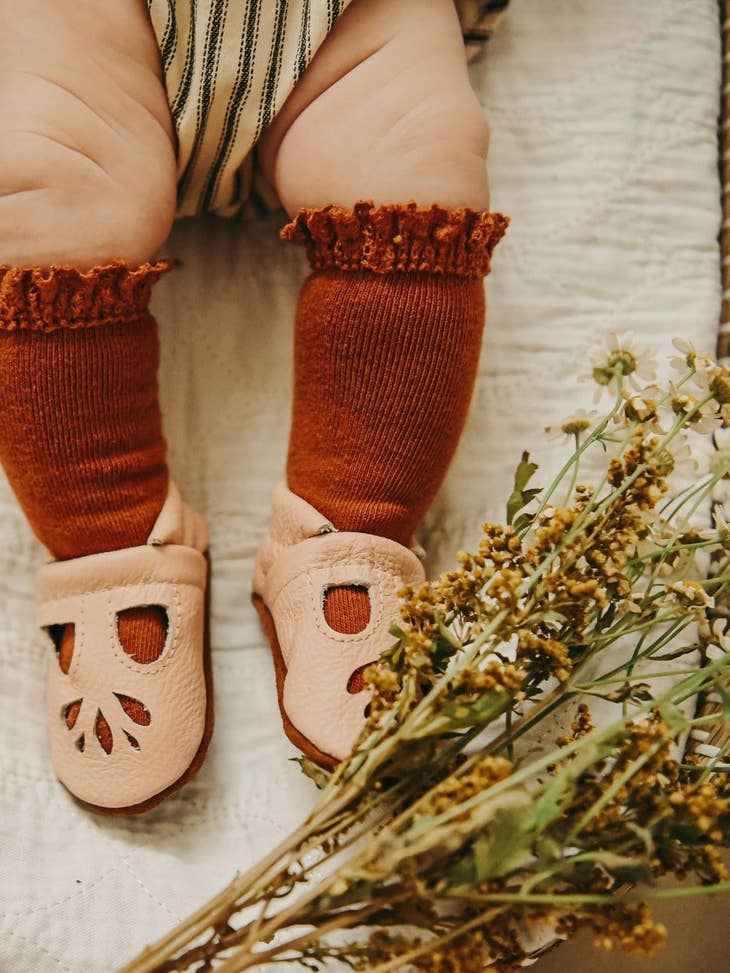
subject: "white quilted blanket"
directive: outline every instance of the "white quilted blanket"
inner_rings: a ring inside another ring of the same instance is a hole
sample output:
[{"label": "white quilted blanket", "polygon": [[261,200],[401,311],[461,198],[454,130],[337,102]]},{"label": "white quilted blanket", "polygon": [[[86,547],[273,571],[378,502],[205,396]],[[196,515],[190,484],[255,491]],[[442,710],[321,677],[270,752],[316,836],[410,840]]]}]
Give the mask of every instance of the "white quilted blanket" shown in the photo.
[{"label": "white quilted blanket", "polygon": [[[312,798],[312,788],[289,759],[294,753],[280,730],[270,662],[249,595],[252,558],[267,516],[269,491],[283,470],[289,413],[291,323],[297,288],[306,268],[302,252],[278,243],[274,222],[245,226],[206,221],[178,225],[169,249],[184,265],[160,285],[156,298],[163,341],[162,392],[174,474],[190,501],[210,517],[214,565],[213,637],[217,694],[217,731],[207,763],[194,784],[146,818],[127,820],[93,818],[72,802],[50,772],[42,701],[47,646],[34,627],[33,574],[42,557],[3,480],[0,484],[0,687],[0,971],[28,973],[110,973],[265,851],[300,819]],[[514,0],[507,20],[471,76],[492,122],[491,171],[494,207],[512,215],[512,226],[493,263],[488,331],[470,421],[453,468],[422,532],[432,573],[451,564],[456,550],[476,543],[483,519],[499,516],[520,449],[529,448],[549,466],[542,426],[589,402],[590,388],[575,382],[587,342],[610,329],[637,331],[663,355],[677,334],[713,350],[720,296],[717,236],[720,218],[715,140],[721,58],[715,0],[541,0]],[[725,969],[717,932],[713,942],[675,935],[673,949],[651,965],[652,970]],[[579,946],[558,951],[563,971],[583,966]],[[635,969],[635,963],[612,957],[613,972]],[[702,908],[683,909],[684,924]]]}]

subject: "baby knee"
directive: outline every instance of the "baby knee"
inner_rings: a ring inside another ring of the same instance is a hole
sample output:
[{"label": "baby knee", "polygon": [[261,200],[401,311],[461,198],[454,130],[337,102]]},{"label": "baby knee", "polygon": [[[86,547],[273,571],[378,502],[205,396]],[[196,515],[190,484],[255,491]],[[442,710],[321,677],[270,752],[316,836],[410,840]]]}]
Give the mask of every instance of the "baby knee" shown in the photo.
[{"label": "baby knee", "polygon": [[66,127],[61,117],[54,125],[29,113],[0,133],[0,263],[18,266],[68,264],[84,269],[120,258],[134,266],[149,260],[166,240],[174,219],[176,200],[175,157],[168,137],[137,140],[134,135],[108,127],[104,131],[89,111],[88,137],[79,137],[79,131],[86,131],[78,117]]}]

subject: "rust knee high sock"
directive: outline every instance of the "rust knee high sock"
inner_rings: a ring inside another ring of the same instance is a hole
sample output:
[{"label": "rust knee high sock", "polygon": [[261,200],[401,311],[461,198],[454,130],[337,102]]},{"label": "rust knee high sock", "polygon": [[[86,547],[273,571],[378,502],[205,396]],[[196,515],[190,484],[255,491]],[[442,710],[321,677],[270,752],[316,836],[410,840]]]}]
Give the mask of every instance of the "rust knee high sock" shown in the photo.
[{"label": "rust knee high sock", "polygon": [[[283,239],[305,244],[312,271],[301,289],[296,313],[293,415],[287,463],[288,486],[327,516],[340,529],[379,534],[406,545],[442,483],[464,427],[476,375],[485,317],[483,278],[488,272],[492,250],[507,228],[504,216],[465,208],[417,207],[415,203],[377,206],[362,200],[349,210],[336,206],[300,210],[281,233]],[[365,592],[343,586],[329,590],[324,608],[328,623],[339,631],[357,632],[368,622],[369,600]]]},{"label": "rust knee high sock", "polygon": [[[67,266],[48,270],[0,267],[0,462],[34,533],[56,559],[66,559],[144,544],[166,497],[168,476],[157,391],[158,342],[156,323],[147,308],[151,287],[167,267],[162,263],[131,270],[119,262],[83,274]],[[139,663],[151,662],[158,656],[164,642],[166,622],[153,606],[123,612],[118,621],[120,643]],[[68,672],[73,648],[73,627],[67,625],[57,640],[61,667]]]}]

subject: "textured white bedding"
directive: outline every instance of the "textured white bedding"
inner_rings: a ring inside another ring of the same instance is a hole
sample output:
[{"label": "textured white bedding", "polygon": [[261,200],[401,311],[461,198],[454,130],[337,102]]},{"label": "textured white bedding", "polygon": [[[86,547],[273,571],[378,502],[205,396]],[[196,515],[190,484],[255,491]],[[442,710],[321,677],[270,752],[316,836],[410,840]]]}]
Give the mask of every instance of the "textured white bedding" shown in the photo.
[{"label": "textured white bedding", "polygon": [[[306,268],[302,252],[278,243],[274,221],[243,227],[206,221],[179,225],[168,248],[184,265],[160,285],[155,299],[163,341],[162,392],[173,472],[188,499],[208,515],[212,529],[214,658],[217,684],[217,730],[207,763],[194,783],[152,815],[127,821],[92,817],[75,805],[52,776],[46,743],[43,691],[47,646],[34,627],[33,575],[42,554],[17,511],[4,479],[0,484],[0,965],[1,973],[110,973],[262,853],[300,819],[312,798],[312,788],[288,759],[294,753],[280,730],[270,660],[248,595],[253,555],[267,516],[269,491],[283,470],[288,422],[291,321],[297,289]],[[471,76],[492,122],[491,172],[494,207],[512,216],[512,227],[497,253],[489,286],[489,326],[469,424],[450,475],[422,530],[432,574],[451,563],[456,550],[476,542],[483,519],[500,515],[518,453],[528,447],[549,466],[555,445],[545,446],[541,427],[590,401],[590,388],[575,381],[587,342],[609,329],[638,331],[662,354],[677,334],[713,350],[720,296],[717,236],[720,219],[716,142],[720,57],[717,5],[713,0],[513,0],[510,14]],[[704,905],[682,906],[669,950],[648,968],[669,971],[726,969],[727,928],[701,935]],[[578,943],[540,961],[544,969],[578,970],[586,964]],[[616,956],[591,960],[594,970],[631,971],[640,964]]]}]

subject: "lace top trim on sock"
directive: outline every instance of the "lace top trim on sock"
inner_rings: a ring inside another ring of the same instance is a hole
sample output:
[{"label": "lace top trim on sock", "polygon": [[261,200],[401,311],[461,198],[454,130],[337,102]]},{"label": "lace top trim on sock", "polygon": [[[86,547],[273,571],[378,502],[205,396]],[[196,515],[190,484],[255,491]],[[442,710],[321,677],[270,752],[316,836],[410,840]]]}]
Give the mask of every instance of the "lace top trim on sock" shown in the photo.
[{"label": "lace top trim on sock", "polygon": [[126,321],[139,316],[148,306],[152,286],[173,264],[169,261],[158,261],[130,269],[120,260],[83,272],[71,266],[52,266],[48,271],[39,267],[19,268],[0,264],[0,330],[28,330],[49,332],[62,328],[76,329]]},{"label": "lace top trim on sock", "polygon": [[310,264],[315,269],[369,270],[379,273],[398,271],[417,271],[464,276],[483,277],[489,272],[493,249],[505,233],[509,220],[504,215],[462,207],[450,209],[434,204],[429,207],[420,207],[415,202],[374,206],[372,201],[360,200],[350,209],[334,205],[314,209],[302,208],[280,232],[281,239],[305,245]]}]

